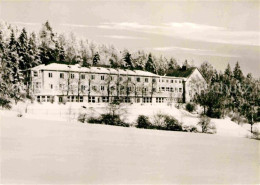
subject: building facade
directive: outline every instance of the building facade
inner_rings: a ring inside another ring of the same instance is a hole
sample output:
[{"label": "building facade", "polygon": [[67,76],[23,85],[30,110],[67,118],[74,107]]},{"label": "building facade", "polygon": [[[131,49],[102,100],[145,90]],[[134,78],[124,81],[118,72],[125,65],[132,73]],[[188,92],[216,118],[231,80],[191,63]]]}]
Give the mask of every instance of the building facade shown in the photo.
[{"label": "building facade", "polygon": [[127,70],[99,67],[81,67],[78,65],[70,65],[53,63],[48,65],[40,65],[31,69],[31,83],[32,92],[38,102],[58,102],[62,103],[69,102],[100,103],[108,103],[115,99],[119,99],[123,102],[128,103],[162,103],[185,102],[189,102],[196,93],[199,93],[206,88],[206,81],[196,67],[194,68],[188,73],[179,73],[175,76],[160,76],[146,71],[136,70]]}]

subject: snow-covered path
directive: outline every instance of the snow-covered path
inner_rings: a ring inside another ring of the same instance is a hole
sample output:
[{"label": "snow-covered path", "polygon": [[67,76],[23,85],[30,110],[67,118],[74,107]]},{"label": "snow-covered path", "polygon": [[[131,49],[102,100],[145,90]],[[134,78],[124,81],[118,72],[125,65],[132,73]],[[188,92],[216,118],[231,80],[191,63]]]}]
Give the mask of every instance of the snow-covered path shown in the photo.
[{"label": "snow-covered path", "polygon": [[148,130],[132,128],[126,128],[102,125],[92,125],[88,124],[37,120],[23,118],[2,116],[0,121],[1,137],[1,178],[0,183],[45,184],[185,184],[216,184],[220,183],[229,184],[259,184],[259,141],[244,138],[230,137],[202,134]]}]

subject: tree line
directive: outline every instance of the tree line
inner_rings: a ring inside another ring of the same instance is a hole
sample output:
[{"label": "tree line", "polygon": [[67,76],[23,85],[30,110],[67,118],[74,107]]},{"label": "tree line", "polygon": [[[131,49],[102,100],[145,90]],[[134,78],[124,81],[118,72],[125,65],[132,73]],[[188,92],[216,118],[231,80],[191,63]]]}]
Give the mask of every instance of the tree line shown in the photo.
[{"label": "tree line", "polygon": [[238,123],[243,121],[242,119],[244,118],[252,125],[256,122],[260,122],[260,94],[259,90],[260,86],[260,80],[253,78],[251,73],[244,75],[242,71],[238,62],[236,64],[233,70],[231,68],[229,64],[227,66],[224,72],[218,72],[213,66],[206,62],[204,62],[199,69],[207,81],[208,87],[206,91],[195,97],[194,101],[199,104],[204,108],[204,114],[210,117],[223,118],[230,113],[234,113],[234,118]]},{"label": "tree line", "polygon": [[[24,28],[21,30],[4,22],[0,23],[0,106],[8,108],[12,99],[16,102],[20,101],[27,97],[30,98],[30,77],[27,70],[40,64],[60,63],[65,64],[78,64],[84,67],[95,66],[100,66],[136,70],[143,70],[162,75],[172,75],[176,69],[181,69],[175,58],[167,58],[162,55],[158,57],[153,54],[141,50],[132,52],[126,49],[122,51],[118,50],[112,45],[97,44],[93,41],[85,39],[79,39],[72,33],[68,35],[55,33],[47,20],[42,26],[39,33],[29,32]],[[207,62],[205,62],[198,68],[207,81],[209,87],[207,91],[195,97],[194,101],[204,107],[204,113],[211,117],[223,117],[232,111],[247,118],[249,122],[259,121],[259,93],[259,79],[253,78],[251,74],[244,75],[238,63],[232,71],[229,64],[223,73],[215,69]],[[187,68],[193,67],[186,60],[183,65]]]},{"label": "tree line", "polygon": [[79,39],[72,33],[68,35],[55,33],[49,22],[47,20],[42,26],[39,33],[31,32],[30,34],[24,27],[21,31],[18,28],[4,22],[0,22],[0,69],[1,73],[0,84],[0,99],[1,105],[9,105],[10,99],[17,102],[26,97],[29,98],[30,84],[30,77],[27,70],[41,64],[59,63],[66,64],[78,64],[84,67],[94,66],[98,66],[136,70],[143,70],[162,75],[166,74],[170,68],[181,68],[174,58],[167,59],[163,56],[157,57],[151,53],[147,53],[143,51],[130,52],[126,49],[122,51],[118,50],[112,45],[97,44],[94,41]]}]

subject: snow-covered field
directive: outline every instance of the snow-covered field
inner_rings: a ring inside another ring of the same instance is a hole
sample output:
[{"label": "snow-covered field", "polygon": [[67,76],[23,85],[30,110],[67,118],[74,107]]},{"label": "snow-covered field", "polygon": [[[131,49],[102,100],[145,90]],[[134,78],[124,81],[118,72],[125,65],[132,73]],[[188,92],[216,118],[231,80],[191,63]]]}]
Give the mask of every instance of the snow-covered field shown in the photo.
[{"label": "snow-covered field", "polygon": [[[111,126],[84,124],[77,122],[55,121],[49,121],[37,119],[33,119],[30,115],[25,115],[21,118],[15,116],[14,112],[4,112],[0,118],[1,140],[1,178],[0,183],[5,184],[9,183],[20,184],[113,184],[217,184],[221,183],[226,184],[260,184],[259,173],[260,173],[259,164],[259,141],[245,138],[233,137],[229,137],[222,135],[215,135],[162,131],[138,129],[133,127],[127,128]],[[182,119],[191,119],[192,115]],[[151,109],[147,108],[146,112]],[[37,117],[37,113],[33,116]]]}]

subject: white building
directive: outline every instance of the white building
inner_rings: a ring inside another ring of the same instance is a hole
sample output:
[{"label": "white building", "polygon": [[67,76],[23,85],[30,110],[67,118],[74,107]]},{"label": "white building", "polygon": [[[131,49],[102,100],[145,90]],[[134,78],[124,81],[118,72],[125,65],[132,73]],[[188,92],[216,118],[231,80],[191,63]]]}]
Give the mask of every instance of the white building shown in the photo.
[{"label": "white building", "polygon": [[189,102],[196,93],[200,93],[206,86],[206,82],[197,68],[191,68],[188,70],[182,70],[176,71],[176,76],[160,76],[149,72],[137,70],[127,70],[99,67],[81,67],[78,65],[70,65],[53,63],[48,65],[40,65],[31,69],[32,92],[39,102],[77,102],[100,103],[111,102],[114,98],[119,99],[126,103],[170,103],[180,101],[185,102]]}]

